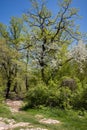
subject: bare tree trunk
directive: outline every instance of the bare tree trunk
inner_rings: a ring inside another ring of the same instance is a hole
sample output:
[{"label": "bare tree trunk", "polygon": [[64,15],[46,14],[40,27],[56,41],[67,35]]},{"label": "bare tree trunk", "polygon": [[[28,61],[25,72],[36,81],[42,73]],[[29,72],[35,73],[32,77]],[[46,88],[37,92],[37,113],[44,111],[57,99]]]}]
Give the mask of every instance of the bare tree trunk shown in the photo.
[{"label": "bare tree trunk", "polygon": [[27,76],[28,72],[28,68],[29,56],[29,50],[27,50],[26,59],[26,73],[25,82],[26,90],[27,92],[29,88],[28,79],[28,74]]},{"label": "bare tree trunk", "polygon": [[11,81],[12,80],[8,79],[6,91],[6,96],[5,94],[6,99],[10,97],[9,96],[11,85]]},{"label": "bare tree trunk", "polygon": [[28,81],[28,77],[26,76],[25,84],[26,88],[26,91],[28,91],[28,86],[29,88]]},{"label": "bare tree trunk", "polygon": [[[13,93],[14,91],[17,95],[17,81],[16,81],[13,88]],[[17,67],[17,63],[15,66],[14,78],[18,77],[17,76],[17,72],[18,70]]]},{"label": "bare tree trunk", "polygon": [[44,68],[41,68],[41,73],[42,81],[45,82],[45,79]]},{"label": "bare tree trunk", "polygon": [[14,92],[17,94],[17,81],[14,86],[13,91]]}]

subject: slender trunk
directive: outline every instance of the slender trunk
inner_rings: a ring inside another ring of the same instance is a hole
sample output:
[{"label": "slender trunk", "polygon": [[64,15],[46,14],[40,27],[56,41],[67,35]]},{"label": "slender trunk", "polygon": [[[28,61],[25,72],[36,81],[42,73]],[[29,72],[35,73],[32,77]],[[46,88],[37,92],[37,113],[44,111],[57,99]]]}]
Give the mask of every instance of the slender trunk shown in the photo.
[{"label": "slender trunk", "polygon": [[45,82],[45,78],[44,69],[46,68],[44,68],[46,64],[44,60],[45,52],[45,46],[46,40],[44,40],[44,44],[43,42],[42,47],[41,58],[40,62],[41,70],[41,75],[43,82]]},{"label": "slender trunk", "polygon": [[[45,29],[43,23],[41,27],[43,39],[43,43],[41,47],[41,56],[39,61],[41,68],[41,77],[43,82],[45,82],[45,72],[44,74],[45,66],[46,64],[44,60],[45,56],[46,47],[45,46],[47,42],[46,36],[44,36],[45,32],[44,31]],[[44,23],[44,20],[43,21]]]},{"label": "slender trunk", "polygon": [[29,50],[27,50],[26,59],[26,73],[25,82],[26,90],[27,92],[29,88],[28,79],[28,74],[27,76],[28,72],[28,68],[29,56]]},{"label": "slender trunk", "polygon": [[12,80],[8,79],[6,91],[6,96],[5,94],[6,99],[10,97],[9,96],[11,85],[11,81]]},{"label": "slender trunk", "polygon": [[26,76],[25,84],[26,88],[26,91],[28,91],[28,77]]},{"label": "slender trunk", "polygon": [[17,81],[14,86],[13,91],[14,92],[17,94]]},{"label": "slender trunk", "polygon": [[41,73],[42,81],[45,82],[45,78],[44,71],[44,67],[41,68]]},{"label": "slender trunk", "polygon": [[[16,80],[13,88],[13,92],[17,93],[17,80]],[[17,76],[17,70],[18,72],[17,68],[17,64],[16,63],[15,67],[14,71],[15,70],[14,74],[14,78],[18,77]]]}]

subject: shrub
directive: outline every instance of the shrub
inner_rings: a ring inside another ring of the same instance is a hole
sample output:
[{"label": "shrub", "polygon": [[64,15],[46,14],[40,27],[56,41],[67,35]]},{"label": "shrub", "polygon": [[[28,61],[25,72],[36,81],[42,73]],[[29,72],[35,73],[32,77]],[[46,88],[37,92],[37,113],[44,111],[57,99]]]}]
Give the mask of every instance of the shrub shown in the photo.
[{"label": "shrub", "polygon": [[42,106],[40,105],[54,107],[59,105],[59,99],[58,101],[59,97],[59,93],[58,89],[50,87],[48,87],[42,83],[43,84],[40,84],[33,88],[30,88],[27,94],[26,98],[27,102],[28,102],[27,107],[32,108],[33,107],[37,107]]},{"label": "shrub", "polygon": [[31,108],[36,107],[43,106],[56,107],[64,109],[70,109],[72,108],[77,109],[81,109],[83,108],[87,110],[87,88],[83,89],[80,87],[74,91],[68,87],[66,86],[67,87],[62,87],[62,86],[59,88],[55,86],[52,87],[52,84],[51,86],[47,86],[43,83],[41,83],[39,84],[34,87],[30,88],[26,96],[27,106],[27,108]]},{"label": "shrub", "polygon": [[59,101],[60,91],[56,88],[49,88],[48,90],[48,94],[46,104],[46,106],[54,107],[59,106]]},{"label": "shrub", "polygon": [[85,89],[84,90],[82,94],[81,103],[83,108],[87,110],[87,88]]},{"label": "shrub", "polygon": [[[77,103],[79,103],[75,105],[78,105],[77,108],[83,109],[87,110],[87,88],[85,88],[81,94],[80,97],[80,101],[79,99]],[[79,107],[78,108],[78,106],[79,106]]]},{"label": "shrub", "polygon": [[67,87],[65,88],[64,87],[60,88],[59,102],[59,107],[63,109],[70,109],[72,107],[71,104],[71,99],[72,91]]},{"label": "shrub", "polygon": [[[80,110],[84,109],[87,110],[87,87],[83,87],[85,88],[78,89],[74,94],[73,92],[72,99],[72,104],[74,109],[82,109]],[[85,86],[86,86],[86,85],[85,84]]]},{"label": "shrub", "polygon": [[47,96],[47,94],[48,90],[46,86],[40,84],[40,85],[37,86],[33,88],[30,88],[27,94],[26,99],[28,102],[28,106],[31,107],[37,107],[37,106],[46,104]]}]

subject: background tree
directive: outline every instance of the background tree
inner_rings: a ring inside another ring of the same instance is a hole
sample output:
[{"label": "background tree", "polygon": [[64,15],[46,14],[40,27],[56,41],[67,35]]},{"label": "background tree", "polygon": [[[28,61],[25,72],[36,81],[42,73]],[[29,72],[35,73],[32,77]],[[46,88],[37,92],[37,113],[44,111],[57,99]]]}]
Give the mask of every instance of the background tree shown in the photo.
[{"label": "background tree", "polygon": [[9,27],[4,26],[6,25],[0,24],[0,35],[2,40],[3,38],[3,43],[0,44],[1,54],[0,52],[2,59],[1,66],[2,66],[5,72],[5,78],[7,78],[6,96],[7,99],[9,95],[9,94],[12,84],[14,84],[13,87],[13,91],[17,92],[17,82],[16,78],[17,80],[17,75],[20,65],[18,65],[18,62],[21,62],[22,56],[21,52],[19,52],[20,49],[22,45],[23,39],[24,41],[23,36],[23,31],[22,33],[23,24],[22,20],[20,18],[12,17],[12,19],[11,19]]}]

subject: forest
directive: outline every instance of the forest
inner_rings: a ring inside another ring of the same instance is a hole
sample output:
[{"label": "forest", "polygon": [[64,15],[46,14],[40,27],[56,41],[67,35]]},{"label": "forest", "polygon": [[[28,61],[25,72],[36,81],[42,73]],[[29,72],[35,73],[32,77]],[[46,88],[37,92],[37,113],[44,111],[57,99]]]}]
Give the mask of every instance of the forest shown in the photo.
[{"label": "forest", "polygon": [[72,6],[72,0],[60,0],[58,7],[58,12],[56,12],[56,16],[46,5],[46,2],[44,1],[39,2],[39,0],[31,0],[32,9],[27,10],[27,12],[24,12],[22,16],[18,17],[12,16],[10,20],[9,25],[5,25],[2,23],[0,23],[0,102],[7,99],[21,99],[27,102],[26,108],[35,108],[46,107],[64,109],[87,110],[87,52],[86,35],[79,31],[79,27],[76,23],[76,20],[79,19],[78,11],[79,10]]}]

